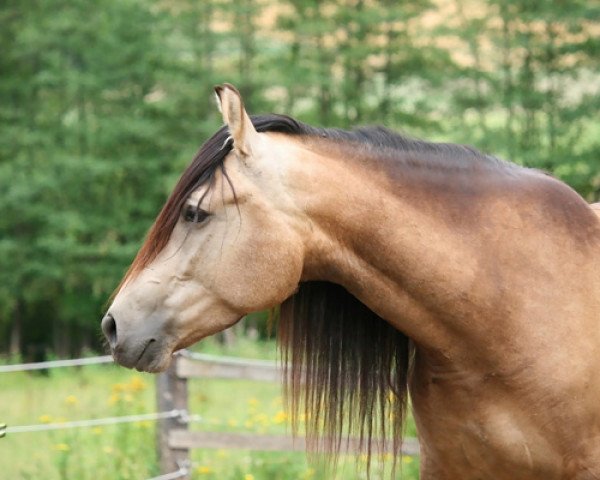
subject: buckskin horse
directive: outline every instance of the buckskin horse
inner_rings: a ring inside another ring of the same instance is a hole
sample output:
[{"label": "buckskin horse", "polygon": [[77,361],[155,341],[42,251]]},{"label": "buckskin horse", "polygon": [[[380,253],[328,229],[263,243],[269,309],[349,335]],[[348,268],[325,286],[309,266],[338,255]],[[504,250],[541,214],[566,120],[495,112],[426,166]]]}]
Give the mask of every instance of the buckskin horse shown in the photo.
[{"label": "buckskin horse", "polygon": [[400,451],[404,415],[409,391],[421,444],[421,479],[600,479],[600,222],[595,210],[568,186],[544,173],[508,163],[465,146],[414,140],[380,127],[345,130],[314,128],[282,115],[248,117],[238,90],[227,84],[215,89],[225,124],[202,147],[176,185],[123,280],[101,325],[116,361],[124,366],[154,373],[168,368],[172,353],[236,323],[245,314],[281,305],[278,336],[286,369],[285,384],[296,420],[300,411],[307,412],[308,436],[335,453],[351,433],[359,435],[365,452],[377,447],[379,438],[392,438],[394,453]]}]

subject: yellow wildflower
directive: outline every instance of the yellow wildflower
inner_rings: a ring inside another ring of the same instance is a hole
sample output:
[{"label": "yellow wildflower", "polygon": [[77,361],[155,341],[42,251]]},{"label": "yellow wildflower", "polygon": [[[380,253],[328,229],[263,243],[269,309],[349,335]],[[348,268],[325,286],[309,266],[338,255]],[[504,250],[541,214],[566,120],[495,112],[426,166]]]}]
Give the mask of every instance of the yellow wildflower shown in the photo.
[{"label": "yellow wildflower", "polygon": [[134,376],[129,383],[129,389],[134,392],[138,392],[143,390],[146,388],[146,384],[140,377],[136,376]]},{"label": "yellow wildflower", "polygon": [[228,451],[223,449],[219,449],[216,453],[217,458],[226,458],[229,456],[229,452]]},{"label": "yellow wildflower", "polygon": [[126,390],[126,386],[125,385],[121,383],[117,383],[112,386],[112,389],[113,393],[118,393],[122,392]]},{"label": "yellow wildflower", "polygon": [[283,423],[287,420],[288,416],[284,411],[281,410],[277,412],[273,418],[274,423],[279,424]]},{"label": "yellow wildflower", "polygon": [[70,450],[70,448],[68,444],[64,443],[58,443],[60,444],[56,444],[55,447],[56,450],[66,452]]},{"label": "yellow wildflower", "polygon": [[74,406],[75,405],[78,403],[78,400],[76,396],[74,395],[68,395],[65,399],[65,403],[68,405]]},{"label": "yellow wildflower", "polygon": [[232,427],[234,427],[238,425],[238,421],[234,419],[229,419],[231,420],[228,420],[227,424]]},{"label": "yellow wildflower", "polygon": [[405,464],[409,464],[413,462],[413,458],[409,456],[403,456],[402,458],[402,462]]},{"label": "yellow wildflower", "polygon": [[50,423],[52,422],[52,418],[50,415],[44,414],[39,417],[39,421],[42,423]]},{"label": "yellow wildflower", "polygon": [[311,478],[315,475],[315,469],[313,468],[308,468],[305,472],[302,479],[307,480]]},{"label": "yellow wildflower", "polygon": [[245,474],[244,476],[244,480],[255,480],[255,479],[254,475],[250,474]]},{"label": "yellow wildflower", "polygon": [[198,466],[196,470],[197,473],[201,475],[207,475],[213,473],[214,469],[209,466]]},{"label": "yellow wildflower", "polygon": [[119,393],[112,393],[109,398],[108,401],[109,405],[114,405],[120,401],[121,397]]},{"label": "yellow wildflower", "polygon": [[254,398],[250,398],[248,401],[249,406],[254,407],[258,406],[259,402],[258,399]]},{"label": "yellow wildflower", "polygon": [[101,435],[103,432],[103,428],[101,427],[94,427],[92,430],[93,434],[97,435]]}]

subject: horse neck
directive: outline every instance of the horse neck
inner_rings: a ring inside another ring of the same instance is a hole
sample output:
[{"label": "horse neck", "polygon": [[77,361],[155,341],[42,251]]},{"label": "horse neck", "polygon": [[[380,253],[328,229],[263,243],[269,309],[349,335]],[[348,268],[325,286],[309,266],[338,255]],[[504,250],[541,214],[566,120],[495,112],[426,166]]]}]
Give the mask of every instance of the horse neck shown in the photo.
[{"label": "horse neck", "polygon": [[[528,200],[529,184],[542,176],[525,170],[505,171],[486,166],[467,172],[432,172],[425,168],[415,168],[402,161],[396,172],[378,164],[378,160],[361,158],[365,152],[327,148],[321,151],[312,147],[304,151],[296,169],[292,168],[295,198],[310,220],[311,232],[307,250],[303,280],[325,280],[341,284],[376,313],[413,339],[419,345],[436,352],[448,352],[483,341],[489,333],[489,322],[497,322],[498,329],[510,324],[520,294],[518,290],[522,272],[512,257],[548,247],[547,258],[555,257],[554,244],[543,245],[539,234],[532,234],[518,210],[518,203]],[[497,240],[495,230],[499,222],[513,226],[510,239]],[[544,274],[553,273],[553,264],[544,272],[534,272],[533,279],[542,281]],[[504,261],[503,270],[496,267]],[[556,267],[561,268],[559,258]]]}]

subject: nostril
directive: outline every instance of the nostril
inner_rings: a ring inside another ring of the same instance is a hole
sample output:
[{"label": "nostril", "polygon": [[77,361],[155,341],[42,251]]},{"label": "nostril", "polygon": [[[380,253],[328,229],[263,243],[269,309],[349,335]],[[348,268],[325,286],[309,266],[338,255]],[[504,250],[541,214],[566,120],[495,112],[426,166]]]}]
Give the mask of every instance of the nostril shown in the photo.
[{"label": "nostril", "polygon": [[111,348],[114,349],[116,345],[117,341],[117,330],[116,323],[112,315],[113,314],[108,313],[103,319],[101,323],[101,327],[103,332],[107,339]]}]

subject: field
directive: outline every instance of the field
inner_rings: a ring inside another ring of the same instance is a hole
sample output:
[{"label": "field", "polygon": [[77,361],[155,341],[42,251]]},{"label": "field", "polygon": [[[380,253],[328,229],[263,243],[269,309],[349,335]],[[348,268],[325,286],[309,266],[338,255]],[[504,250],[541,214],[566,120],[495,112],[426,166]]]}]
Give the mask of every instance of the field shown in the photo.
[{"label": "field", "polygon": [[[158,475],[154,438],[154,421],[47,432],[10,434],[0,440],[1,478],[60,480],[143,479]],[[51,370],[48,374],[2,373],[0,397],[0,422],[10,425],[22,425],[114,416],[155,411],[154,394],[154,377],[111,365]],[[280,433],[289,431],[279,385],[246,381],[194,380],[190,382],[190,412],[202,416],[202,420],[191,425],[192,429],[265,433]],[[360,467],[365,459],[343,458],[335,476],[316,460],[309,463],[303,453],[267,453],[227,450],[194,450],[192,457],[194,465],[192,478],[211,480],[289,480],[361,479],[367,477]],[[240,342],[235,351],[238,356],[257,358],[274,358],[274,345]],[[401,461],[401,471],[396,477],[409,480],[418,479],[418,461],[405,456]],[[202,352],[221,353],[220,347],[212,341],[203,342]],[[376,464],[371,476],[376,479],[382,476]],[[414,436],[414,425],[409,422],[407,435]]]}]

